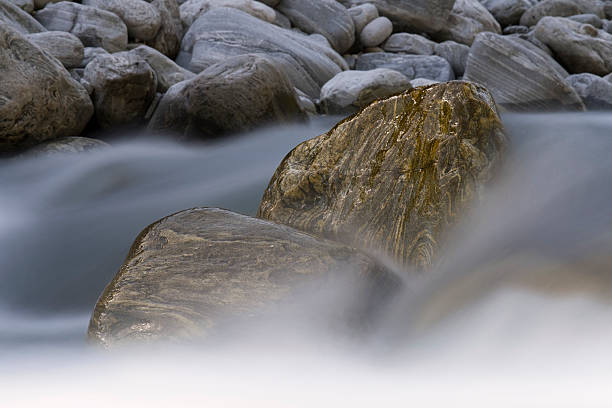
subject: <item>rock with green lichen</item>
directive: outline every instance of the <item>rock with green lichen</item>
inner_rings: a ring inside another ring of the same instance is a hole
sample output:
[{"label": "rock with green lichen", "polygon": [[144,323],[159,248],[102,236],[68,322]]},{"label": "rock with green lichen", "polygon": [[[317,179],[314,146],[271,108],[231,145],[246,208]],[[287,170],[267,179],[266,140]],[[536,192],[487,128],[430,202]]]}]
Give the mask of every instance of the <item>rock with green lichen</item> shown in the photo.
[{"label": "rock with green lichen", "polygon": [[487,89],[472,83],[455,81],[415,89],[371,104],[357,114],[342,121],[327,133],[300,144],[283,160],[273,176],[262,200],[257,216],[359,247],[382,252],[401,264],[425,268],[434,261],[443,234],[478,197],[483,183],[490,179],[501,158],[505,143],[505,137],[493,99]]},{"label": "rock with green lichen", "polygon": [[[316,296],[315,310],[307,307],[315,320],[345,323],[355,329],[362,327],[397,289],[400,283],[393,273],[365,254],[341,244],[317,238],[289,227],[219,209],[199,208],[180,212],[153,223],[138,236],[126,260],[95,306],[88,333],[90,339],[108,347],[132,341],[173,340],[186,341],[228,332],[233,322],[246,320],[252,324],[240,326],[240,335],[245,336],[248,327],[257,327],[261,320],[290,310],[292,305],[305,305],[299,296],[303,289],[308,300]],[[334,307],[325,306],[325,296],[331,296]],[[342,295],[344,302],[338,302]]]}]

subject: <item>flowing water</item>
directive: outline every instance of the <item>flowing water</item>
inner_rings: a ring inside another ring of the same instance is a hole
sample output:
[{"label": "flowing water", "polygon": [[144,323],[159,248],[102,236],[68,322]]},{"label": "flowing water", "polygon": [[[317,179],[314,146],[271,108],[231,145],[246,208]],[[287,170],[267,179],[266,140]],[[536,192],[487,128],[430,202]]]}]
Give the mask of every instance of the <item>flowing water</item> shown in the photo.
[{"label": "flowing water", "polygon": [[418,404],[428,406],[610,406],[612,395],[607,389],[612,365],[612,203],[612,114],[505,115],[504,122],[511,139],[510,154],[498,179],[484,193],[484,200],[446,240],[443,260],[426,276],[404,271],[406,287],[367,334],[358,338],[319,326],[300,330],[282,320],[220,343],[188,347],[152,346],[107,353],[85,344],[85,335],[91,311],[100,293],[121,264],[134,238],[145,226],[166,215],[190,207],[213,206],[253,215],[268,181],[285,154],[298,143],[329,129],[338,118],[321,118],[305,124],[264,129],[216,143],[186,146],[162,140],[126,139],[114,143],[112,148],[82,155],[38,157],[0,163],[0,406],[204,406],[357,406]]}]

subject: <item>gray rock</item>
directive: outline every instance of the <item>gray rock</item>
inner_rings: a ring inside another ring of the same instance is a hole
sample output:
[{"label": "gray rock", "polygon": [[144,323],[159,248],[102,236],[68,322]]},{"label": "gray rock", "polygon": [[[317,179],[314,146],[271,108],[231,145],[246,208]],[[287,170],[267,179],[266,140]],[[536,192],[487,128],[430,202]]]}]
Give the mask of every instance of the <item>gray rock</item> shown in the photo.
[{"label": "gray rock", "polygon": [[276,7],[280,2],[280,0],[260,0],[258,1],[270,7]]},{"label": "gray rock", "polygon": [[179,4],[175,0],[152,0],[151,5],[155,7],[159,13],[161,18],[161,26],[155,38],[146,42],[146,44],[172,59],[176,57],[180,49],[180,45],[184,32],[180,16]]},{"label": "gray rock", "polygon": [[503,29],[503,34],[505,35],[520,34],[527,34],[529,31],[529,27],[518,25],[511,25],[513,26],[508,26]]},{"label": "gray rock", "polygon": [[477,37],[469,53],[464,79],[484,85],[491,91],[497,103],[511,110],[524,110],[528,111],[539,110],[583,110],[584,106],[580,98],[564,79],[568,74],[556,61],[532,44],[527,41],[512,37],[502,36],[491,33],[481,33]]},{"label": "gray rock", "polygon": [[434,55],[434,47],[436,43],[420,35],[407,33],[395,33],[389,37],[382,47],[384,51],[388,52],[424,55]]},{"label": "gray rock", "polygon": [[53,31],[48,31],[40,33],[30,34],[26,38],[56,58],[67,68],[79,67],[84,57],[84,47],[80,40],[75,36],[67,32]]},{"label": "gray rock", "polygon": [[481,0],[481,2],[500,24],[502,26],[518,25],[521,17],[525,11],[532,7],[532,3],[527,0]]},{"label": "gray rock", "polygon": [[86,66],[83,78],[94,87],[93,98],[95,109],[95,114],[98,124],[103,128],[108,128],[114,126],[130,125],[137,124],[143,121],[148,108],[154,97],[157,86],[156,77],[154,72],[147,62],[135,55],[126,52],[119,55],[99,55]]},{"label": "gray rock", "polygon": [[378,17],[367,24],[361,32],[360,39],[361,44],[365,47],[374,47],[381,44],[390,36],[393,31],[393,26],[390,20],[385,17]]},{"label": "gray rock", "polygon": [[476,35],[481,32],[491,32],[501,34],[501,28],[499,24],[486,8],[476,0],[456,0],[447,22],[440,31],[433,34],[434,38],[439,41],[450,40],[464,44],[471,45]]},{"label": "gray rock", "polygon": [[334,49],[340,53],[347,51],[353,44],[355,40],[355,29],[352,18],[347,9],[340,4],[335,0],[312,0],[308,1],[298,0],[281,0],[278,9],[291,20],[292,24],[307,33],[318,33],[324,35],[328,40]]},{"label": "gray rock", "polygon": [[188,0],[180,6],[180,15],[184,27],[190,27],[197,18],[202,14],[212,9],[224,7],[235,8],[267,22],[272,23],[276,20],[276,15],[275,10],[258,1],[250,0]]},{"label": "gray rock", "polygon": [[602,29],[606,32],[610,34],[612,34],[612,21],[610,20],[603,20],[602,23]]},{"label": "gray rock", "polygon": [[275,19],[272,23],[276,25],[283,28],[290,29],[291,27],[291,23],[289,19],[285,15],[281,13],[277,10],[275,10]]},{"label": "gray rock", "polygon": [[294,88],[282,70],[282,67],[273,60],[260,55],[241,55],[230,58],[203,71],[193,79],[179,83],[170,88],[161,101],[149,125],[149,129],[157,131],[168,131],[182,135],[209,138],[216,137],[229,133],[247,130],[269,122],[288,121],[303,116]]},{"label": "gray rock", "polygon": [[51,57],[29,41],[10,25],[0,24],[0,151],[8,151],[31,146],[51,139],[80,134],[93,114],[93,107],[88,94],[79,83],[75,81],[57,59]]},{"label": "gray rock", "polygon": [[604,80],[608,80],[607,81],[612,83],[612,73],[609,74],[603,77]]},{"label": "gray rock", "polygon": [[89,6],[114,13],[121,18],[127,27],[129,37],[141,40],[149,40],[153,39],[159,30],[161,23],[161,17],[157,9],[149,3],[143,0],[81,0],[83,5]]},{"label": "gray rock", "polygon": [[536,25],[543,17],[550,16],[565,17],[582,14],[595,14],[601,18],[605,18],[602,3],[597,0],[545,0],[537,3],[523,14],[520,20],[520,25],[531,26]]},{"label": "gray rock", "polygon": [[434,54],[443,58],[449,62],[456,76],[462,76],[464,73],[470,48],[464,44],[460,44],[453,41],[446,41],[435,45],[434,50]]},{"label": "gray rock", "polygon": [[52,3],[56,3],[64,0],[34,0],[34,8],[37,10],[44,8],[47,4]]},{"label": "gray rock", "polygon": [[603,22],[601,18],[594,14],[579,14],[581,15],[576,15],[568,17],[570,20],[578,22],[584,24],[589,24],[599,29],[603,28]]},{"label": "gray rock", "polygon": [[309,37],[312,40],[318,43],[323,46],[332,48],[331,47],[331,45],[328,40],[324,36],[320,34],[314,33],[315,34],[310,34]]},{"label": "gray rock", "polygon": [[12,26],[16,30],[22,34],[36,33],[45,31],[47,30],[29,14],[14,4],[6,0],[0,0],[0,23]]},{"label": "gray rock", "polygon": [[148,46],[142,45],[128,52],[137,56],[148,63],[155,73],[157,78],[157,91],[163,93],[164,93],[172,86],[180,82],[194,78],[195,74],[179,66],[173,61],[158,51]]},{"label": "gray rock", "polygon": [[566,18],[554,17],[544,17],[535,27],[535,37],[549,47],[554,53],[558,61],[571,73],[580,73],[587,72],[602,76],[612,72],[612,34],[597,29],[590,25],[576,22]]},{"label": "gray rock", "polygon": [[444,28],[454,4],[456,0],[347,0],[343,2],[349,7],[370,3],[374,4],[381,15],[389,18],[394,24],[398,30],[432,33]]},{"label": "gray rock", "polygon": [[84,50],[84,54],[83,59],[80,64],[79,67],[81,68],[85,68],[89,62],[91,62],[96,56],[104,54],[111,55],[104,48],[98,47],[85,47]]},{"label": "gray rock", "polygon": [[551,49],[545,44],[541,41],[535,37],[535,32],[536,31],[532,30],[525,34],[510,34],[510,36],[524,40],[529,42],[534,45],[547,54],[552,57],[555,58]]},{"label": "gray rock", "polygon": [[566,78],[567,82],[574,88],[583,101],[588,110],[612,110],[612,82],[595,75],[587,73],[580,74],[571,75]]},{"label": "gray rock", "polygon": [[193,72],[198,73],[210,66],[233,56],[255,53],[265,54],[277,61],[289,77],[293,85],[313,98],[318,98],[321,86],[339,72],[348,68],[344,59],[331,48],[324,47],[305,36],[264,22],[236,9],[220,8],[208,12],[200,16],[185,35],[181,47],[182,51],[176,62]]},{"label": "gray rock", "polygon": [[603,18],[605,18],[609,20],[612,19],[612,2],[611,2],[608,0],[604,3],[603,8],[604,15]]},{"label": "gray rock", "polygon": [[433,85],[439,83],[438,81],[430,80],[432,79],[421,78],[417,78],[410,81],[410,82],[413,88],[415,88],[423,86],[428,86]]},{"label": "gray rock", "polygon": [[352,18],[354,23],[355,31],[358,35],[362,31],[365,26],[373,20],[379,17],[378,9],[373,4],[369,3],[364,4],[349,8],[348,11]]},{"label": "gray rock", "polygon": [[34,10],[34,4],[33,0],[9,0],[9,2],[13,4],[27,13],[32,13]]},{"label": "gray rock", "polygon": [[382,68],[368,71],[345,71],[338,74],[324,85],[321,90],[321,94],[320,103],[326,112],[335,114],[340,113],[350,113],[362,108],[378,98],[385,98],[397,93],[411,89],[410,80],[404,75],[396,71]]},{"label": "gray rock", "polygon": [[294,87],[298,99],[297,99],[301,109],[305,112],[310,115],[317,115],[317,109],[315,104],[310,97],[298,89]]},{"label": "gray rock", "polygon": [[62,138],[51,140],[38,145],[28,150],[25,154],[29,156],[48,156],[89,152],[109,148],[110,145],[100,140],[83,137],[66,137]]},{"label": "gray rock", "polygon": [[357,56],[352,54],[348,54],[343,56],[347,64],[348,68],[352,70],[355,69],[356,62],[357,60]]},{"label": "gray rock", "polygon": [[[139,342],[168,341],[185,341],[237,334],[239,339],[248,334],[244,327],[259,328],[279,317],[292,335],[296,329],[312,324],[328,327],[346,327],[356,331],[372,320],[403,285],[396,275],[371,257],[350,247],[331,241],[320,239],[286,226],[220,209],[198,208],[179,212],[153,223],[139,234],[126,260],[95,306],[88,330],[89,339],[109,347]],[[237,322],[242,323],[239,334],[235,330]]]},{"label": "gray rock", "polygon": [[357,58],[356,69],[364,71],[380,68],[385,68],[395,70],[405,75],[408,79],[421,78],[426,78],[444,82],[454,79],[454,73],[448,61],[443,58],[435,56],[410,55],[379,52],[373,53],[363,54]]},{"label": "gray rock", "polygon": [[85,47],[102,47],[111,53],[126,50],[128,37],[127,28],[122,20],[114,13],[92,7],[65,1],[50,4],[36,13],[36,19],[47,29],[51,31],[61,31],[70,32],[80,39]]}]

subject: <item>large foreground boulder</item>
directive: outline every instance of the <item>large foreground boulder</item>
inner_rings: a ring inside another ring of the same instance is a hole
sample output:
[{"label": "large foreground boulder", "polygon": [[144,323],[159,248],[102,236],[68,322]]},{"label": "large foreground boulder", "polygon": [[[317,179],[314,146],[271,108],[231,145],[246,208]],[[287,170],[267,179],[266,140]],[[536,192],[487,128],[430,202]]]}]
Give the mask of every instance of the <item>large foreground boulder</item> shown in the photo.
[{"label": "large foreground boulder", "polygon": [[327,133],[303,143],[290,152],[277,169],[263,197],[258,216],[352,245],[382,252],[400,264],[426,268],[435,260],[442,235],[478,197],[482,186],[491,176],[501,157],[505,139],[493,99],[485,88],[471,83],[455,81],[416,89],[371,104],[355,115],[341,122]]},{"label": "large foreground boulder", "polygon": [[319,97],[320,87],[340,71],[348,68],[343,58],[333,50],[304,35],[265,22],[239,10],[231,8],[219,8],[204,13],[194,22],[182,40],[181,52],[176,60],[180,65],[197,74],[212,65],[224,61],[233,56],[256,53],[267,55],[281,65],[294,86],[314,98]]},{"label": "large foreground boulder", "polygon": [[482,84],[490,89],[497,103],[511,110],[540,111],[563,110],[585,110],[580,98],[564,79],[569,75],[554,59],[529,42],[518,38],[497,35],[492,33],[481,33],[477,37],[469,53],[464,79]]},{"label": "large foreground boulder", "polygon": [[241,55],[210,67],[192,79],[181,82],[171,87],[162,99],[149,124],[149,129],[157,131],[165,131],[182,135],[208,138],[220,136],[227,133],[247,130],[265,123],[291,120],[303,116],[295,90],[278,64],[273,60],[260,55]]},{"label": "large foreground boulder", "polygon": [[[374,312],[376,302],[381,303],[400,283],[390,272],[365,254],[340,244],[318,239],[288,227],[218,209],[199,208],[183,211],[153,223],[137,237],[125,262],[97,303],[90,324],[88,334],[90,339],[107,347],[131,341],[169,340],[189,340],[211,335],[223,330],[224,322],[232,319],[246,319],[253,323],[258,314],[270,313],[274,307],[283,308],[299,299],[303,289],[311,296],[332,287],[341,291],[334,294],[335,306],[319,312],[328,316],[316,316],[322,320],[331,315],[350,315],[358,319]],[[348,296],[344,310],[338,310],[341,295]],[[349,288],[342,295],[342,287]]]},{"label": "large foreground boulder", "polygon": [[83,130],[93,113],[93,105],[86,90],[72,78],[59,61],[42,51],[9,25],[0,24],[0,151],[12,150],[33,145],[54,138],[77,135]]}]

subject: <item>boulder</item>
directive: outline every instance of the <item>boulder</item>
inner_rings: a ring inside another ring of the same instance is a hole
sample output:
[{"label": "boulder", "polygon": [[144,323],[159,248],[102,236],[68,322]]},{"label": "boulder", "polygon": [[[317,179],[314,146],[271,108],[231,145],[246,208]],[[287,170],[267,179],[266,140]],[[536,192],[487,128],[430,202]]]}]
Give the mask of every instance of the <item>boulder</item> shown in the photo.
[{"label": "boulder", "polygon": [[349,7],[353,7],[367,3],[371,3],[375,5],[381,15],[387,17],[391,20],[398,30],[432,33],[437,31],[443,28],[447,22],[450,13],[456,0],[347,0],[342,2]]},{"label": "boulder", "polygon": [[568,74],[555,60],[527,41],[512,37],[502,36],[491,33],[480,33],[472,46],[468,57],[464,79],[481,84],[490,89],[497,103],[511,110],[524,110],[528,111],[539,110],[547,111],[552,110],[583,110],[584,107],[579,97],[564,79]]},{"label": "boulder", "polygon": [[84,54],[82,62],[81,60],[80,68],[85,68],[96,56],[104,54],[109,55],[111,55],[104,48],[98,47],[85,47],[84,50]]},{"label": "boulder", "polygon": [[395,33],[389,37],[382,47],[385,52],[412,54],[423,55],[433,55],[436,43],[420,35],[407,33]]},{"label": "boulder", "polygon": [[180,45],[184,32],[180,16],[179,4],[174,0],[153,0],[150,4],[156,8],[160,15],[161,19],[161,26],[156,36],[151,40],[145,42],[146,44],[172,59],[176,57],[180,49]]},{"label": "boulder", "polygon": [[308,1],[298,0],[281,0],[278,6],[278,10],[288,17],[294,26],[307,33],[319,33],[326,37],[334,49],[340,53],[347,51],[353,44],[355,40],[355,29],[353,20],[347,9],[335,0],[312,0]]},{"label": "boulder", "polygon": [[47,31],[40,33],[30,34],[26,36],[29,41],[35,44],[56,58],[67,68],[72,68],[79,67],[84,57],[84,47],[80,40],[75,36],[67,32],[53,31]]},{"label": "boulder", "polygon": [[571,73],[580,73],[587,72],[602,76],[612,72],[612,34],[597,29],[590,25],[576,22],[566,18],[554,17],[545,17],[537,23],[535,30],[535,37],[549,47],[554,53],[558,61]]},{"label": "boulder", "polygon": [[339,72],[348,68],[343,58],[332,49],[325,47],[303,35],[262,21],[239,10],[228,8],[218,8],[203,14],[194,22],[182,40],[181,53],[176,60],[178,64],[197,74],[210,66],[223,61],[232,56],[256,53],[267,55],[278,63],[289,77],[293,85],[313,98],[318,98],[321,86]]},{"label": "boulder", "polygon": [[211,66],[192,79],[178,83],[169,89],[162,99],[149,124],[149,129],[156,131],[165,131],[187,136],[206,138],[217,137],[228,133],[248,130],[265,123],[294,120],[303,116],[294,88],[282,70],[282,67],[273,60],[261,55],[247,55],[229,58],[224,62]]},{"label": "boulder", "polygon": [[434,54],[447,60],[450,64],[456,76],[463,76],[464,74],[470,48],[464,44],[460,44],[453,41],[446,41],[441,43],[435,44],[434,49]]},{"label": "boulder", "polygon": [[82,4],[111,12],[115,14],[121,18],[127,27],[129,37],[141,40],[149,40],[153,39],[159,30],[161,25],[161,17],[157,9],[149,3],[143,0],[82,0]]},{"label": "boulder", "polygon": [[411,88],[410,81],[405,75],[393,70],[381,68],[368,71],[345,71],[338,74],[324,85],[321,90],[320,104],[324,107],[324,110],[330,113],[350,113],[362,108],[376,99],[385,98],[400,92],[406,91]]},{"label": "boulder", "polygon": [[582,14],[594,14],[601,18],[605,18],[603,4],[598,0],[544,0],[537,3],[526,11],[522,16],[520,20],[520,24],[526,26],[531,26],[535,25],[543,18],[547,16],[565,17]]},{"label": "boulder", "polygon": [[155,73],[157,78],[157,92],[165,93],[172,86],[180,82],[194,78],[195,74],[179,66],[173,61],[158,51],[148,46],[142,45],[128,52],[137,56],[148,63]]},{"label": "boulder", "polygon": [[513,25],[505,27],[502,31],[503,35],[524,34],[530,33],[529,32],[529,27],[518,25]]},{"label": "boulder", "polygon": [[403,74],[411,80],[418,77],[431,79],[443,82],[454,79],[454,74],[449,62],[442,58],[437,56],[409,55],[380,52],[363,54],[358,57],[355,69],[365,71],[380,68],[385,68],[395,70]]},{"label": "boulder", "polygon": [[533,6],[532,1],[530,0],[483,0],[481,2],[486,8],[495,18],[501,26],[510,26],[519,24],[521,17],[526,10]]},{"label": "boulder", "polygon": [[84,80],[91,84],[94,90],[92,95],[95,107],[95,114],[98,124],[103,128],[138,124],[143,121],[148,108],[153,100],[157,86],[155,73],[148,63],[138,56],[128,53],[123,53],[119,55],[98,55],[85,67]]},{"label": "boulder", "polygon": [[27,13],[32,13],[34,10],[34,1],[32,0],[8,0],[9,2],[13,4]]},{"label": "boulder", "polygon": [[273,24],[278,26],[282,28],[290,29],[291,27],[291,23],[289,19],[283,14],[281,13],[277,10],[275,10],[275,19],[273,23]]},{"label": "boulder", "polygon": [[485,88],[471,83],[454,81],[416,89],[370,104],[359,113],[344,120],[327,133],[302,143],[287,155],[274,174],[264,195],[258,213],[259,217],[288,225],[300,230],[335,239],[353,246],[381,252],[401,265],[427,269],[434,261],[444,234],[478,198],[482,185],[491,177],[500,160],[505,144],[505,138],[493,99]]},{"label": "boulder", "polygon": [[576,15],[568,17],[570,20],[578,22],[582,24],[589,24],[596,28],[601,29],[603,28],[603,20],[594,14],[579,14],[581,15]]},{"label": "boulder", "polygon": [[[290,309],[301,304],[300,312],[322,322],[356,326],[373,318],[379,306],[384,305],[401,286],[399,279],[374,259],[352,248],[331,241],[323,240],[282,225],[214,208],[196,208],[177,213],[162,219],[145,228],[136,239],[127,258],[96,304],[88,330],[89,339],[107,347],[138,341],[172,340],[189,341],[231,332],[232,324],[246,320],[255,328],[272,315],[285,317],[285,325],[294,323]],[[314,295],[318,303],[335,299],[333,309],[311,301]],[[241,336],[245,335],[245,326],[241,326]],[[303,308],[317,308],[307,311]]]},{"label": "boulder", "polygon": [[34,145],[50,139],[80,134],[93,114],[93,107],[89,96],[83,87],[73,79],[60,62],[29,41],[10,25],[0,24],[0,151],[16,150]]},{"label": "boulder", "polygon": [[182,22],[185,27],[190,27],[197,18],[203,13],[215,8],[227,7],[237,9],[249,14],[266,22],[273,23],[276,19],[276,15],[275,10],[258,1],[250,0],[188,0],[180,6],[180,15]]},{"label": "boulder", "polygon": [[448,21],[441,30],[432,35],[437,41],[451,40],[460,43],[471,45],[476,35],[481,32],[491,32],[501,34],[501,28],[499,24],[483,5],[476,0],[457,0],[449,16]]},{"label": "boulder", "polygon": [[96,151],[102,149],[108,148],[111,146],[100,140],[83,137],[65,137],[63,138],[51,140],[38,145],[28,150],[25,154],[29,156],[49,156],[61,154],[70,154]]},{"label": "boulder", "polygon": [[587,109],[592,110],[612,110],[612,83],[605,79],[595,75],[587,73],[571,75],[566,78],[566,81],[575,89],[577,93],[582,99]]},{"label": "boulder", "polygon": [[128,38],[127,28],[123,21],[114,13],[92,7],[65,1],[61,2],[49,4],[43,9],[36,13],[36,18],[47,30],[69,32],[79,38],[85,47],[101,47],[111,53],[126,50]]},{"label": "boulder", "polygon": [[14,4],[6,0],[0,0],[0,25],[9,25],[22,34],[36,33],[46,31],[46,29],[29,14]]},{"label": "boulder", "polygon": [[355,29],[355,33],[359,34],[368,23],[379,17],[379,14],[377,9],[373,4],[369,3],[364,4],[349,8],[348,11],[353,21]]},{"label": "boulder", "polygon": [[393,31],[393,26],[390,20],[385,17],[378,17],[366,25],[361,32],[360,39],[361,44],[365,47],[375,47],[381,44],[390,36]]},{"label": "boulder", "polygon": [[440,82],[424,78],[417,78],[410,81],[410,82],[413,88],[414,88],[433,85],[438,83]]}]

